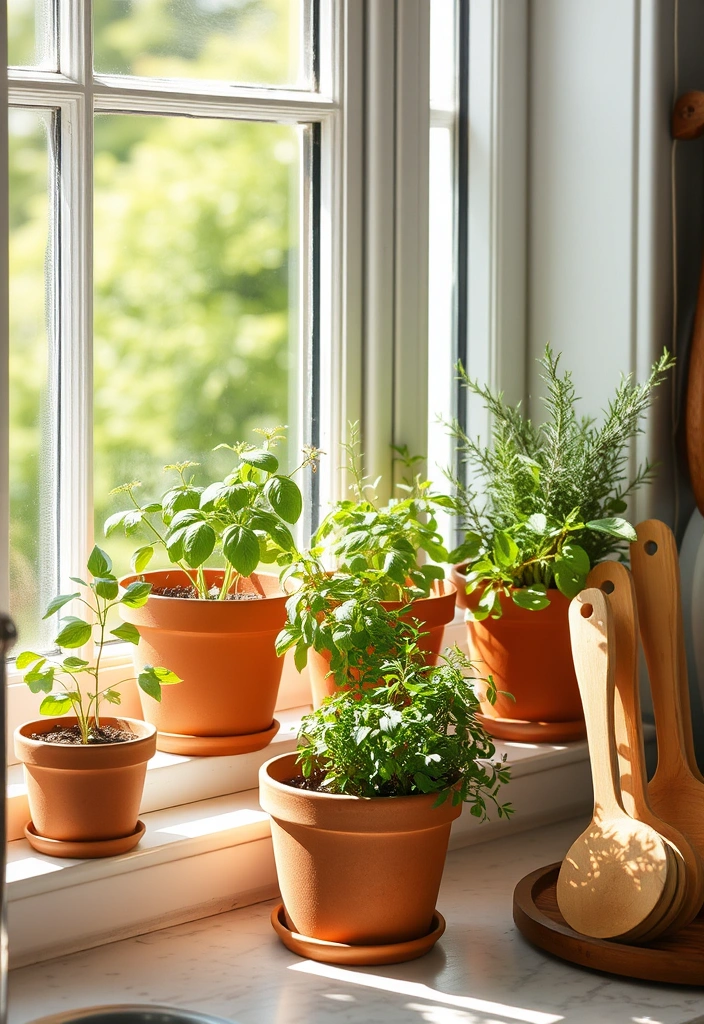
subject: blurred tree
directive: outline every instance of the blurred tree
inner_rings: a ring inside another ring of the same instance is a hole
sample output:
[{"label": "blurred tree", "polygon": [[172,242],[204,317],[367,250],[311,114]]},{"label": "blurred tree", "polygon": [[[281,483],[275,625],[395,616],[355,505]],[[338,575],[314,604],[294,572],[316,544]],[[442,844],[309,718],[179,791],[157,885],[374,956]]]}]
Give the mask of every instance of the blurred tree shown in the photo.
[{"label": "blurred tree", "polygon": [[[301,128],[276,124],[191,118],[100,114],[95,126],[94,459],[96,536],[113,505],[108,491],[123,480],[143,476],[146,493],[163,489],[162,465],[175,459],[211,460],[215,443],[246,437],[253,426],[288,422],[289,371],[296,330],[295,292],[290,281],[297,244],[297,203]],[[12,607],[28,641],[37,609],[25,596],[39,591],[42,503],[38,500],[43,448],[53,429],[46,419],[44,390],[49,362],[45,309],[49,173],[46,134],[36,122],[29,128],[19,121],[10,152],[11,236],[11,502]],[[95,0],[95,32],[98,69],[143,75],[199,77],[274,83],[290,80],[291,53],[298,50],[298,3],[279,0]],[[26,51],[33,32],[33,6],[25,5],[25,27],[18,23],[22,0],[14,0],[13,32]],[[130,543],[113,552],[122,570]]]}]

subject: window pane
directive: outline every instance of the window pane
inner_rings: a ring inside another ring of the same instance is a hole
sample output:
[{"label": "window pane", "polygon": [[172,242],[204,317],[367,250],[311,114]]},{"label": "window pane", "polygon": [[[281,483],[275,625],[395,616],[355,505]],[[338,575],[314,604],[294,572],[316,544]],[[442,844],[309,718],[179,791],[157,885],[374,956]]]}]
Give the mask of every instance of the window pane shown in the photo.
[{"label": "window pane", "polygon": [[[212,450],[216,444],[258,440],[252,429],[288,423],[290,438],[295,432],[298,268],[298,204],[302,130],[296,127],[262,123],[102,114],[96,118],[95,200],[94,457],[96,537],[102,536],[105,516],[125,506],[125,495],[109,496],[111,487],[139,478],[144,498],[161,495],[174,474],[164,475],[163,465],[188,460],[200,463],[198,481],[231,468],[233,456]],[[112,535],[107,545],[120,572],[127,571],[134,540]]]},{"label": "window pane", "polygon": [[50,184],[52,177],[50,162],[51,114],[16,109],[9,111],[10,291],[10,403],[10,610],[17,623],[21,645],[45,647],[52,638],[54,625],[40,622],[46,602],[56,591],[53,476],[52,455],[49,440],[57,434],[51,427],[49,296],[51,292],[51,207]]},{"label": "window pane", "polygon": [[216,79],[251,84],[309,86],[311,0],[94,0],[95,69],[99,73],[134,75],[147,77]]},{"label": "window pane", "polygon": [[40,68],[44,70],[57,70],[55,45],[53,39],[55,21],[53,0],[8,0],[7,10],[8,16],[8,62],[10,66]]}]

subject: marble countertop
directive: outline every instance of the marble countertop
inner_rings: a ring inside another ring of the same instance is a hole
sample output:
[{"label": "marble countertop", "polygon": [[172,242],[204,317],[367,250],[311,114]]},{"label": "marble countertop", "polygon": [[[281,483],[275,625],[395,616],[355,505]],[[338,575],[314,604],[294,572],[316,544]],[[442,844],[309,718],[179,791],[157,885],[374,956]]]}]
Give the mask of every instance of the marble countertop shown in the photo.
[{"label": "marble countertop", "polygon": [[280,945],[268,922],[272,903],[263,903],[10,972],[9,1024],[24,1024],[46,1014],[100,1004],[138,1002],[169,1005],[207,1012],[237,1024],[514,1024],[704,1024],[704,990],[625,981],[562,963],[531,947],[516,930],[511,915],[513,885],[528,871],[559,858],[580,830],[580,823],[567,822],[452,852],[448,859],[438,906],[447,919],[447,931],[431,954],[411,963],[375,968],[336,968],[298,958]]}]

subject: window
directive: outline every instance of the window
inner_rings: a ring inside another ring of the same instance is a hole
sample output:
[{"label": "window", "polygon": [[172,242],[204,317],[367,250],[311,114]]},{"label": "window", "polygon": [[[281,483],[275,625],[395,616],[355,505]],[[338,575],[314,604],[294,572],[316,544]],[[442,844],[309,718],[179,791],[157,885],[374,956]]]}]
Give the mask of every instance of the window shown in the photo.
[{"label": "window", "polygon": [[[163,489],[162,465],[186,459],[226,471],[227,461],[214,445],[252,437],[252,428],[287,423],[291,464],[304,442],[330,448],[334,412],[319,401],[333,370],[332,349],[340,349],[339,289],[330,275],[343,261],[344,232],[340,225],[345,136],[342,122],[345,50],[356,15],[329,0],[93,0],[81,21],[74,0],[9,0],[9,201],[10,205],[9,480],[0,484],[9,506],[9,603],[23,646],[49,645],[53,627],[40,620],[46,600],[78,572],[116,501],[109,490],[127,480],[141,479],[145,496]],[[112,537],[108,546],[118,566],[128,567],[131,541]]]}]

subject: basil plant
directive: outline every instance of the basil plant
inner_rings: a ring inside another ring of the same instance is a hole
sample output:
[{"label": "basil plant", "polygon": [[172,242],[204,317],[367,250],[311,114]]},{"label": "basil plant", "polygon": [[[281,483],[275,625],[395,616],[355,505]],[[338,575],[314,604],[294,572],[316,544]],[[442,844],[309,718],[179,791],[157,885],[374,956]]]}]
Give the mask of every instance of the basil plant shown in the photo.
[{"label": "basil plant", "polygon": [[[319,451],[312,447],[303,448],[303,460],[293,473],[283,474],[273,448],[286,437],[281,427],[258,431],[264,438],[260,447],[243,442],[219,445],[213,450],[228,449],[236,455],[237,463],[224,479],[199,486],[191,472],[198,464],[186,462],[164,467],[177,475],[176,483],[165,492],[159,501],[140,504],[135,492],[140,485],[137,481],[122,485],[112,493],[123,492],[129,496],[133,506],[110,516],[104,526],[106,537],[121,528],[128,536],[142,531],[148,542],[137,548],[132,557],[132,569],[139,574],[147,568],[158,546],[166,550],[170,562],[186,574],[199,598],[225,600],[242,578],[251,576],[261,562],[289,565],[298,551],[290,528],[301,516],[303,506],[302,493],[292,476],[306,467],[316,468]],[[225,564],[222,583],[214,589],[207,585],[204,568],[213,555]]]}]

